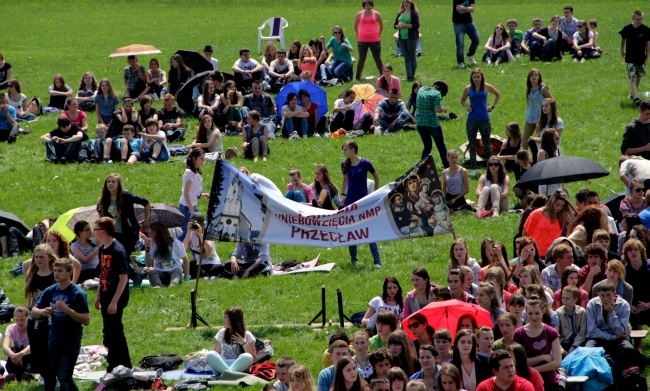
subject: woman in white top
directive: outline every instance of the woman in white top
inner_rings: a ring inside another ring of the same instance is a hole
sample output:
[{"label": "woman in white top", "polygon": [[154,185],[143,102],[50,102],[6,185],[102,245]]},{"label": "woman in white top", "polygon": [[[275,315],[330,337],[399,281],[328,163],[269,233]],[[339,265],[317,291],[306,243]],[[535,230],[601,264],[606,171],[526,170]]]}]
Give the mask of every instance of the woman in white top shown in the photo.
[{"label": "woman in white top", "polygon": [[215,343],[214,350],[208,353],[206,359],[215,372],[219,373],[223,373],[227,370],[238,372],[249,372],[254,361],[256,360],[255,337],[251,332],[247,330],[242,309],[239,307],[231,307],[225,311],[223,319],[224,327],[218,331],[215,337]]},{"label": "woman in white top", "polygon": [[[223,153],[223,141],[220,130],[217,127],[212,117],[208,114],[205,114],[200,117],[200,122],[195,141],[188,146],[191,148],[201,148],[207,153],[213,154],[216,153]],[[213,159],[207,159],[210,161],[216,161],[216,155]]]},{"label": "woman in white top", "polygon": [[384,281],[382,295],[374,297],[369,303],[369,307],[360,323],[372,331],[376,325],[376,317],[378,312],[382,310],[389,310],[399,317],[403,307],[403,300],[402,289],[397,279],[391,276],[387,276]]},{"label": "woman in white top", "polygon": [[220,95],[216,93],[216,86],[210,81],[206,81],[203,86],[203,94],[197,98],[197,108],[200,112],[198,117],[201,118],[205,115],[209,115],[214,118],[215,116],[220,114],[218,109],[220,102]]},{"label": "woman in white top", "polygon": [[[219,277],[223,271],[223,266],[217,253],[214,241],[204,239],[205,219],[202,213],[193,213],[190,218],[187,229],[188,233],[183,242],[186,252],[191,252],[192,258],[190,262],[190,274],[191,278],[197,278],[202,276]],[[201,269],[199,273],[198,267],[201,257]]]},{"label": "woman in white top", "polygon": [[185,217],[182,227],[182,235],[177,238],[183,242],[187,233],[187,227],[192,213],[198,212],[197,204],[201,197],[209,198],[209,193],[202,193],[203,181],[201,167],[205,161],[205,152],[199,148],[192,148],[186,160],[186,167],[183,178],[182,194],[179,203],[179,209]]},{"label": "woman in white top", "polygon": [[178,239],[172,238],[166,225],[161,222],[156,222],[151,224],[150,229],[150,239],[143,234],[141,234],[145,244],[145,258],[147,266],[153,269],[148,272],[150,285],[156,288],[161,288],[165,282],[170,286],[176,285],[182,281],[182,275],[187,281],[189,278],[189,260],[182,243]]},{"label": "woman in white top", "polygon": [[98,243],[95,239],[91,239],[92,232],[90,225],[87,221],[82,220],[75,223],[73,230],[77,239],[71,246],[71,252],[76,259],[81,263],[81,273],[78,281],[82,283],[85,281],[99,276],[99,260],[98,255],[99,247]]},{"label": "woman in white top", "polygon": [[498,217],[500,211],[508,209],[508,196],[510,188],[510,182],[503,162],[498,156],[491,156],[488,160],[487,164],[488,168],[487,172],[480,177],[476,189],[476,195],[478,199],[478,212],[483,211],[487,206],[491,205],[493,217]]},{"label": "woman in white top", "polygon": [[27,112],[28,106],[27,97],[21,93],[21,88],[20,84],[17,79],[13,79],[8,82],[8,91],[6,96],[8,104],[14,107],[16,110],[17,121],[21,122],[34,120],[35,115]]}]

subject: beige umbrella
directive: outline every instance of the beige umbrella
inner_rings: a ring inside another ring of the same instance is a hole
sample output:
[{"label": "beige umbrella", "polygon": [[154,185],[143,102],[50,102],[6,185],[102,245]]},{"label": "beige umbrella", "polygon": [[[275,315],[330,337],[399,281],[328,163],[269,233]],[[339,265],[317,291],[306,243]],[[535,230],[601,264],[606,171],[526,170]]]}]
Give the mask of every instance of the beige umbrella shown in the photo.
[{"label": "beige umbrella", "polygon": [[117,57],[121,57],[133,55],[139,55],[152,54],[163,53],[154,46],[150,45],[136,44],[131,45],[127,46],[116,49],[109,57],[110,58]]}]

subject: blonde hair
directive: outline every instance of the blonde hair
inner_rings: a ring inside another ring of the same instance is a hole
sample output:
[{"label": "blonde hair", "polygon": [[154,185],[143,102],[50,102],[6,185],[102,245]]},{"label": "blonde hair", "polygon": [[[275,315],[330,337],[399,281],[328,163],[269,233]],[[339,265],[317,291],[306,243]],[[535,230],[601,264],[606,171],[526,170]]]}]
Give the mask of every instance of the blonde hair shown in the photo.
[{"label": "blonde hair", "polygon": [[33,253],[30,267],[26,275],[26,280],[24,288],[24,295],[27,300],[31,302],[32,294],[30,288],[31,282],[35,274],[38,272],[39,268],[35,261],[34,257],[37,251],[41,251],[45,252],[49,259],[48,264],[49,270],[53,272],[53,265],[58,259],[57,255],[56,255],[51,247],[45,243],[41,243],[35,248]]}]

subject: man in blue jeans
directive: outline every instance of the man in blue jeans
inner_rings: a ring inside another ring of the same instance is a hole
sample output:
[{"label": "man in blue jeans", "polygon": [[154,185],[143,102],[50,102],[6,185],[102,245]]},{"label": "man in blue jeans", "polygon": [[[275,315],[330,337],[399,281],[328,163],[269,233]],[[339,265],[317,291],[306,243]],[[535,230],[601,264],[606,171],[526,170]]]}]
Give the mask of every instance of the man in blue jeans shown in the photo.
[{"label": "man in blue jeans", "polygon": [[476,65],[476,61],[473,57],[478,47],[480,38],[476,27],[473,22],[472,15],[475,9],[475,0],[453,0],[453,6],[452,21],[454,25],[454,29],[456,41],[456,52],[457,62],[460,68],[465,68],[464,59],[464,37],[466,33],[469,37],[471,42],[467,56],[470,66]]},{"label": "man in blue jeans", "polygon": [[[34,318],[51,317],[51,327],[49,335],[48,348],[61,391],[77,391],[78,389],[73,379],[73,372],[81,346],[84,325],[89,325],[90,319],[86,293],[82,289],[72,282],[73,265],[69,259],[62,259],[54,262],[53,268],[54,278],[57,283],[44,290],[36,305],[31,311]],[[54,385],[46,385],[46,391],[50,388],[54,391]]]},{"label": "man in blue jeans", "polygon": [[443,80],[438,80],[430,87],[422,86],[418,92],[416,102],[416,108],[415,116],[417,125],[417,129],[423,142],[424,146],[421,157],[422,159],[432,152],[432,138],[435,142],[442,162],[445,168],[449,167],[449,163],[446,158],[447,152],[440,122],[438,118],[438,113],[443,113],[447,111],[447,108],[441,106],[442,98],[448,93],[448,85]]},{"label": "man in blue jeans", "polygon": [[399,97],[399,91],[396,89],[391,89],[388,97],[379,102],[375,111],[373,121],[375,126],[380,126],[383,133],[384,132],[395,132],[403,128],[409,118],[408,111],[403,101]]}]

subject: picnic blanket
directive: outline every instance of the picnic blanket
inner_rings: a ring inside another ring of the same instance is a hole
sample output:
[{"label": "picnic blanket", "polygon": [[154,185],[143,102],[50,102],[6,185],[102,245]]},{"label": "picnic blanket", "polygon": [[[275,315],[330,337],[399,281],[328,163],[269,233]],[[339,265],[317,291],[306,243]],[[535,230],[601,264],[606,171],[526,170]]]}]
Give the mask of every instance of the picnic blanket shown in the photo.
[{"label": "picnic blanket", "polygon": [[311,272],[331,272],[336,263],[328,263],[324,265],[318,265],[319,259],[321,254],[319,253],[316,257],[310,261],[305,262],[301,263],[289,268],[285,268],[282,263],[274,265],[273,270],[272,276]]}]

